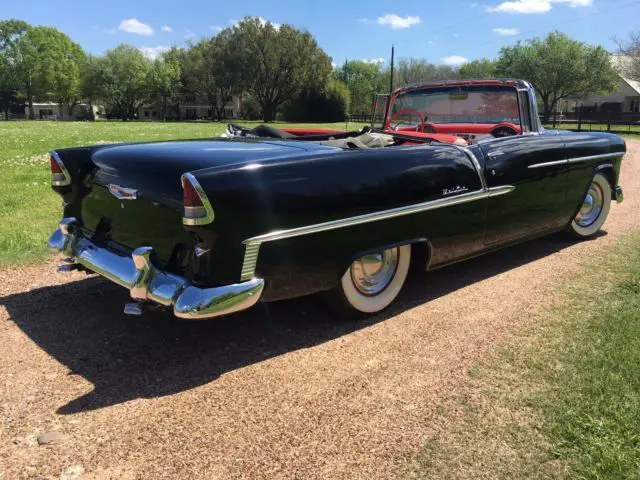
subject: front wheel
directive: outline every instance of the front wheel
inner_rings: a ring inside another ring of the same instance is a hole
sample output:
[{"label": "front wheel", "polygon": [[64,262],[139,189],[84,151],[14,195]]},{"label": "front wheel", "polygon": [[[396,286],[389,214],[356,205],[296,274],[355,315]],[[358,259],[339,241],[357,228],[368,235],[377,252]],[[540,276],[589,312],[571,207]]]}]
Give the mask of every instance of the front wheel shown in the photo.
[{"label": "front wheel", "polygon": [[409,269],[411,258],[411,245],[405,245],[366,255],[354,261],[343,275],[338,286],[327,295],[332,305],[351,313],[360,314],[370,314],[382,311],[392,303],[399,293],[406,279]]},{"label": "front wheel", "polygon": [[610,208],[612,196],[611,187],[607,178],[601,173],[594,174],[594,176],[579,211],[568,227],[569,231],[575,236],[582,238],[590,237],[599,231],[605,222],[607,218]]}]

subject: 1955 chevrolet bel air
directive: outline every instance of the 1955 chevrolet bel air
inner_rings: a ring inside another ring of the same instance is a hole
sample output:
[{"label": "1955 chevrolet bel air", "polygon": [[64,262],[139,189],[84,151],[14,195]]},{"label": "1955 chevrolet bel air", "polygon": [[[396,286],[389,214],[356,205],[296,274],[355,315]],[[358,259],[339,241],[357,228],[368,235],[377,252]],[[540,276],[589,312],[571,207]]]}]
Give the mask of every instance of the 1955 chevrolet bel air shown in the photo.
[{"label": "1955 chevrolet bel air", "polygon": [[63,198],[64,217],[48,244],[68,257],[60,269],[93,271],[130,290],[133,301],[125,306],[126,313],[141,313],[151,302],[173,308],[175,315],[185,319],[213,318],[248,308],[260,301],[267,302],[325,291],[333,303],[357,314],[375,313],[390,305],[400,292],[411,264],[430,270],[501,247],[564,229],[581,238],[595,235],[606,220],[612,199],[623,201],[618,179],[626,143],[612,134],[547,131],[540,125],[534,90],[525,80],[501,79],[426,83],[402,88],[378,99],[382,123],[357,131],[278,129],[262,126],[252,129],[230,124],[226,138],[150,143],[107,145],[56,150],[51,153],[52,188]]}]

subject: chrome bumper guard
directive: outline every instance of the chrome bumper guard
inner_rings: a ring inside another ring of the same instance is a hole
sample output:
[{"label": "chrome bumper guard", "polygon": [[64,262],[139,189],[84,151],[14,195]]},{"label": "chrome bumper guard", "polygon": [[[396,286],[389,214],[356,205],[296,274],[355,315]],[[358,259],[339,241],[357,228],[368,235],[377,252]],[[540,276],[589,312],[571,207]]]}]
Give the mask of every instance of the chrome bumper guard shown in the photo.
[{"label": "chrome bumper guard", "polygon": [[622,189],[620,186],[616,186],[615,189],[614,194],[615,192],[615,198],[617,202],[618,203],[622,203],[624,199],[624,197]]},{"label": "chrome bumper guard", "polygon": [[193,285],[183,277],[161,271],[154,266],[151,259],[153,251],[152,247],[140,247],[135,249],[130,256],[121,256],[106,249],[99,247],[82,235],[76,219],[72,217],[62,219],[58,228],[51,236],[48,242],[49,247],[73,259],[79,264],[130,290],[131,297],[139,302],[150,301],[168,307],[173,306],[174,314],[180,318],[194,320],[217,317],[246,309],[258,302],[264,287],[264,280],[256,278],[240,283],[211,288],[201,288]]}]

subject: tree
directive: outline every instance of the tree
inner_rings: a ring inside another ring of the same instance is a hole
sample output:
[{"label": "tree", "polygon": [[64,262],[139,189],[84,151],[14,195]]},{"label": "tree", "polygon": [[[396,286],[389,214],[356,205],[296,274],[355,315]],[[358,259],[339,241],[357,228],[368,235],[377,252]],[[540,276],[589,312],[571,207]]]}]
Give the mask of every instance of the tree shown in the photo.
[{"label": "tree", "polygon": [[473,61],[465,64],[460,67],[459,72],[460,78],[465,79],[471,79],[494,78],[496,77],[496,61],[486,58],[482,59]]},{"label": "tree", "polygon": [[394,86],[403,86],[415,83],[437,80],[447,80],[459,78],[459,73],[455,68],[447,65],[435,65],[421,59],[408,58],[401,58],[398,63],[394,80]]},{"label": "tree", "polygon": [[181,86],[181,73],[179,64],[175,59],[159,57],[153,63],[149,73],[149,85],[151,97],[157,99],[161,105],[161,116],[163,121],[166,121],[168,102],[179,93]]},{"label": "tree", "polygon": [[12,105],[17,99],[17,92],[20,87],[19,55],[17,49],[16,42],[27,30],[29,26],[26,22],[19,20],[6,20],[0,22],[0,108],[4,114],[5,120],[9,120],[9,114]]},{"label": "tree", "polygon": [[628,40],[624,41],[617,41],[620,55],[617,67],[621,70],[622,75],[626,78],[640,82],[640,30],[630,34]]},{"label": "tree", "polygon": [[356,60],[345,62],[344,67],[336,72],[339,79],[346,84],[350,95],[350,101],[349,112],[352,114],[366,114],[371,113],[375,94],[388,91],[388,75],[384,74],[380,63],[372,63]]},{"label": "tree", "polygon": [[180,97],[179,93],[184,92],[188,82],[188,78],[186,72],[187,51],[183,48],[172,46],[168,51],[163,54],[164,61],[176,63],[180,70],[180,87],[174,96],[170,98],[177,120],[180,120]]},{"label": "tree", "polygon": [[102,96],[104,85],[104,79],[103,74],[105,61],[103,57],[97,57],[93,55],[87,55],[85,60],[80,69],[80,89],[81,95],[87,102],[89,118],[94,121],[94,115],[93,106],[95,101],[104,100]]},{"label": "tree", "polygon": [[221,35],[229,36],[224,45],[224,65],[233,84],[251,93],[260,104],[264,121],[270,121],[275,119],[277,109],[287,100],[296,96],[306,87],[313,85],[325,85],[332,71],[331,60],[319,46],[310,33],[298,30],[288,25],[275,26],[258,18],[245,18],[229,31],[222,31]]},{"label": "tree", "polygon": [[22,87],[28,102],[30,118],[34,118],[33,102],[35,98],[48,98],[53,97],[61,103],[74,102],[71,97],[77,94],[79,83],[79,69],[78,65],[84,55],[79,45],[71,41],[68,36],[54,28],[37,26],[29,28],[16,42],[17,60],[17,65]]},{"label": "tree", "polygon": [[321,89],[306,90],[296,97],[286,103],[283,112],[285,120],[290,121],[325,122],[334,122],[343,121],[348,116],[349,100],[349,91],[347,87],[341,80],[335,79],[331,79],[326,86]]},{"label": "tree", "polygon": [[187,88],[190,92],[198,94],[206,99],[212,112],[212,119],[215,115],[219,121],[224,118],[224,106],[231,96],[236,86],[236,76],[229,66],[233,64],[233,58],[228,57],[234,53],[227,49],[227,44],[231,30],[227,29],[215,37],[202,39],[187,51],[185,66],[187,81]]},{"label": "tree", "polygon": [[105,102],[111,112],[123,120],[135,118],[138,109],[149,99],[149,88],[147,84],[151,67],[150,63],[137,48],[129,45],[123,44],[106,52],[100,70],[100,74],[102,78],[102,84],[100,90],[100,96]]},{"label": "tree", "polygon": [[592,46],[572,39],[560,32],[552,32],[544,39],[532,39],[523,44],[518,42],[515,46],[502,47],[497,65],[497,72],[505,76],[526,79],[533,84],[542,101],[543,107],[543,122],[547,122],[558,101],[569,96],[581,97],[596,94],[607,94],[615,89],[618,77],[612,66],[609,53],[602,46]]},{"label": "tree", "polygon": [[57,61],[54,66],[53,77],[51,88],[51,94],[59,106],[60,116],[64,119],[65,106],[70,116],[72,115],[75,107],[80,100],[82,95],[81,70],[86,60],[86,55],[82,49],[78,44],[73,42],[64,34],[60,34],[55,44]]}]

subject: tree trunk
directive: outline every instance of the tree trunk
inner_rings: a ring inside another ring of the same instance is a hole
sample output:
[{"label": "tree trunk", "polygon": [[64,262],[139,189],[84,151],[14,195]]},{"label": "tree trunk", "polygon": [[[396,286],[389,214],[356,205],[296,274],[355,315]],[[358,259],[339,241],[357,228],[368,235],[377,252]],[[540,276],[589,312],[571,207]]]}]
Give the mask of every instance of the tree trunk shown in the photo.
[{"label": "tree trunk", "polygon": [[33,106],[33,96],[31,78],[31,72],[29,72],[29,79],[27,85],[26,91],[28,99],[29,113],[29,119],[33,120],[35,117]]},{"label": "tree trunk", "polygon": [[549,97],[548,96],[544,96],[542,97],[543,105],[543,119],[542,123],[544,124],[548,124],[551,112],[549,101]]},{"label": "tree trunk", "polygon": [[263,121],[268,122],[275,120],[276,112],[276,107],[271,103],[265,103],[262,107]]},{"label": "tree trunk", "polygon": [[33,120],[35,117],[33,103],[33,96],[31,95],[29,95],[28,99],[29,115],[29,119]]}]

